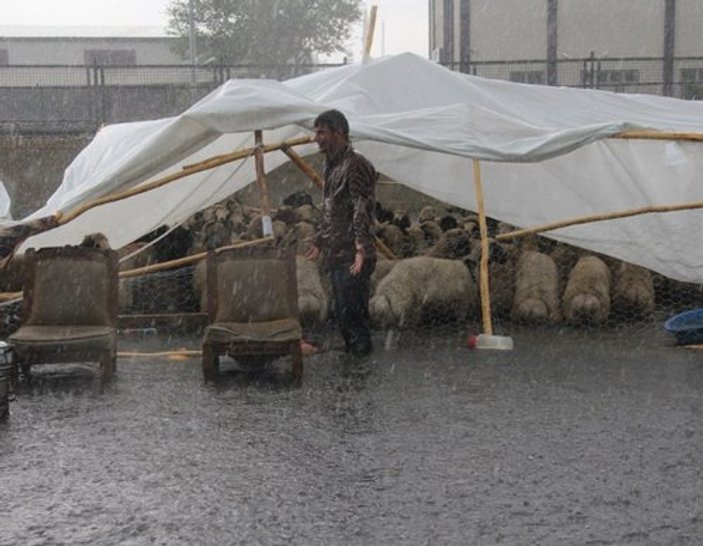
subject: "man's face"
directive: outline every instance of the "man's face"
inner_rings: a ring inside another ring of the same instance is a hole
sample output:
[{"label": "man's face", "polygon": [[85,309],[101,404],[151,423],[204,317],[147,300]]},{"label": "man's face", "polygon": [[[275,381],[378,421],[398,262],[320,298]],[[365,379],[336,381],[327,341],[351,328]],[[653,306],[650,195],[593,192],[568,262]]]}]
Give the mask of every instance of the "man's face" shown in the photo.
[{"label": "man's face", "polygon": [[319,125],[314,127],[315,135],[314,140],[318,145],[319,149],[329,157],[334,155],[338,151],[345,145],[346,141],[345,135],[341,130],[333,131],[325,125]]}]

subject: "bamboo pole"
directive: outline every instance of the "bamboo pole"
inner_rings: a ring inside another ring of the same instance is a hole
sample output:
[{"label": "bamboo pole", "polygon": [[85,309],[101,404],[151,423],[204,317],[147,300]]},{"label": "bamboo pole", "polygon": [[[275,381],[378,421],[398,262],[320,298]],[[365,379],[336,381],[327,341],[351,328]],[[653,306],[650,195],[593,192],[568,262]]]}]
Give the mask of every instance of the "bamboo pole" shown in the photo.
[{"label": "bamboo pole", "polygon": [[110,194],[79,206],[74,210],[65,214],[58,213],[58,226],[67,223],[89,210],[98,206],[124,199],[136,195],[158,188],[176,180],[235,161],[251,156],[258,149],[263,153],[277,150],[284,146],[292,146],[306,144],[313,141],[310,137],[306,136],[275,144],[271,144],[266,146],[245,148],[234,152],[213,157],[195,164],[184,166],[180,172],[170,174],[146,184],[131,188],[122,192]]},{"label": "bamboo pole", "polygon": [[703,141],[703,133],[680,132],[645,130],[628,130],[615,135],[611,138],[626,139],[664,140],[681,141]]},{"label": "bamboo pole", "polygon": [[141,357],[148,358],[161,357],[181,359],[196,357],[201,356],[201,350],[187,350],[182,350],[155,352],[117,352],[117,357],[125,358],[126,357]]},{"label": "bamboo pole", "polygon": [[484,202],[479,160],[474,158],[473,163],[474,184],[479,218],[479,226],[481,242],[480,273],[479,278],[483,328],[485,334],[492,335],[493,331],[492,325],[489,284],[488,271],[488,261],[489,253],[488,236]]},{"label": "bamboo pole", "polygon": [[255,130],[255,164],[257,183],[259,190],[262,210],[261,215],[262,229],[264,237],[269,237],[273,235],[273,231],[269,193],[268,188],[268,184],[265,173],[263,145],[263,135],[261,130]]},{"label": "bamboo pole", "polygon": [[[129,270],[119,272],[119,278],[127,278],[160,271],[191,264],[201,260],[207,257],[208,251],[202,252],[176,259]],[[215,249],[216,253],[229,249],[238,248],[244,248],[266,243],[273,242],[273,237],[265,237],[263,238],[236,243]]]},{"label": "bamboo pole", "polygon": [[324,181],[314,169],[296,152],[288,146],[282,146],[281,149],[292,162],[320,189],[324,189]]},{"label": "bamboo pole", "polygon": [[370,53],[373,42],[373,37],[375,29],[376,18],[378,6],[373,4],[370,9],[369,19],[364,42],[364,51],[363,58],[366,59],[370,56]]},{"label": "bamboo pole", "polygon": [[620,211],[583,216],[567,220],[559,221],[519,230],[514,231],[496,236],[496,240],[500,241],[523,237],[534,234],[558,229],[575,225],[628,217],[651,213],[659,213],[698,209],[703,208],[703,201],[694,202],[675,205],[648,206]]}]

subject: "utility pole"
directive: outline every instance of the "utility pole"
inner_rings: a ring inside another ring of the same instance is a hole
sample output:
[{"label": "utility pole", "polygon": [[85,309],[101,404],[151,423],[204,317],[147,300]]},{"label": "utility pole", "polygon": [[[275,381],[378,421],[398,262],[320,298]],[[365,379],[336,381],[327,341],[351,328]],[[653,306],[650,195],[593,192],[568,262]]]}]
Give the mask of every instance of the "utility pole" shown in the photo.
[{"label": "utility pole", "polygon": [[558,0],[548,0],[547,5],[547,85],[554,86],[558,84],[557,58],[558,38]]},{"label": "utility pole", "polygon": [[196,73],[195,69],[196,61],[196,45],[195,36],[194,13],[194,7],[193,0],[189,0],[188,9],[189,33],[189,50],[191,70],[191,84],[194,92],[196,81]]},{"label": "utility pole", "polygon": [[676,23],[676,0],[666,0],[665,7],[664,30],[663,59],[662,73],[663,85],[662,92],[664,96],[673,96],[674,65],[675,49]]}]

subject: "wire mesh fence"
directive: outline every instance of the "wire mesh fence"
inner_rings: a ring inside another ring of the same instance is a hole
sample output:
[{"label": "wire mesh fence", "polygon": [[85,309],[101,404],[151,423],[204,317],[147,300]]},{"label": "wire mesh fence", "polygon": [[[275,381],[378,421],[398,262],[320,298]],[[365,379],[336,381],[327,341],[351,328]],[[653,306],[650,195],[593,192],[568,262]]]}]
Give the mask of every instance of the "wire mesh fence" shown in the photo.
[{"label": "wire mesh fence", "polygon": [[[254,78],[271,78],[281,80],[339,66],[333,63],[271,66],[247,65],[197,65],[75,66],[65,65],[28,66],[10,65],[0,66],[0,130],[8,132],[67,131],[94,131],[103,124],[166,117],[178,114],[221,84],[231,79]],[[688,99],[703,98],[703,57],[685,57],[672,59],[668,66],[664,58],[600,58],[593,56],[576,59],[561,58],[551,63],[545,60],[478,61],[444,64],[450,69],[483,77],[523,83],[600,89],[624,93],[641,93],[672,96]]]},{"label": "wire mesh fence", "polygon": [[[703,305],[703,286],[681,282],[621,260],[572,247],[539,235],[521,239],[500,239],[513,228],[489,219],[489,272],[491,319],[496,331],[509,334],[513,328],[552,328],[555,333],[567,329],[589,329],[595,333],[617,331],[625,326],[628,337],[641,324],[642,332],[678,313]],[[392,331],[400,335],[458,335],[481,331],[484,318],[479,286],[481,274],[479,266],[480,248],[477,214],[413,196],[411,200],[377,204],[376,232],[382,248],[371,282],[370,318],[376,334]],[[173,329],[198,333],[206,323],[205,264],[202,260],[186,265],[120,279],[120,323],[122,328],[154,328],[167,333]],[[246,207],[235,197],[195,214],[183,227],[190,232],[190,245],[167,258],[175,259],[232,244],[261,238],[261,218],[257,209]],[[336,337],[334,309],[329,282],[319,264],[298,258],[298,290],[300,315],[307,335]],[[286,205],[280,202],[274,211],[273,223],[277,246],[293,247],[302,255],[306,240],[316,230],[319,220],[319,205]],[[21,300],[0,305],[0,337],[7,337],[21,324]],[[153,264],[157,253],[148,244],[144,248]]]}]

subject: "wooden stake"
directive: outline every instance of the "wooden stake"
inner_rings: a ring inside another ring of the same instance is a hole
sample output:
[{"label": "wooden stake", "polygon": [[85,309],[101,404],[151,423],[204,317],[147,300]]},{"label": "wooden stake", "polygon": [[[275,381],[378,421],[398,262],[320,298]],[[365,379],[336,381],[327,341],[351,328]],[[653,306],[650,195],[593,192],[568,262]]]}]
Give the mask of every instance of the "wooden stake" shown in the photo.
[{"label": "wooden stake", "polygon": [[271,211],[269,194],[267,180],[265,174],[262,130],[255,130],[255,163],[257,183],[259,190],[261,205],[261,215],[262,229],[264,237],[268,237],[273,235],[273,231],[271,217]]},{"label": "wooden stake", "polygon": [[479,225],[481,241],[480,276],[479,277],[481,306],[482,312],[483,330],[485,334],[492,335],[493,331],[492,326],[489,284],[488,271],[488,263],[489,251],[488,236],[480,169],[480,164],[478,159],[473,159],[473,166],[474,182],[479,218]]},{"label": "wooden stake", "polygon": [[364,44],[364,52],[363,56],[366,60],[370,55],[370,53],[373,41],[377,11],[377,5],[372,5],[370,9],[369,19]]}]

